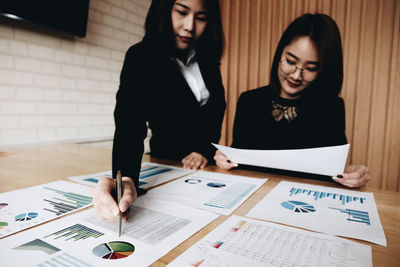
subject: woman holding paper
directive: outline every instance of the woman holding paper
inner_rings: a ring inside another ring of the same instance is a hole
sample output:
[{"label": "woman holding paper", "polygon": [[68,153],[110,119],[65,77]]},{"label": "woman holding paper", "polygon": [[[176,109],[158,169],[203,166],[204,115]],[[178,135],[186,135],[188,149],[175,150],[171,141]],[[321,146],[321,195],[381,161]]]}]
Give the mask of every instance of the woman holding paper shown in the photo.
[{"label": "woman holding paper", "polygon": [[147,15],[145,25],[145,35],[142,41],[128,49],[120,77],[120,86],[116,97],[117,101],[114,115],[116,127],[113,146],[113,177],[119,169],[123,177],[123,196],[118,207],[111,195],[115,188],[115,181],[111,179],[102,179],[97,187],[94,201],[96,209],[104,219],[115,220],[115,216],[124,211],[135,201],[139,184],[138,178],[144,149],[143,142],[146,136],[148,127],[153,131],[150,142],[151,156],[164,159],[181,160],[184,168],[197,170],[204,168],[213,157],[216,150],[210,143],[219,141],[225,106],[225,98],[219,66],[223,48],[223,36],[219,2],[215,0],[153,0]]},{"label": "woman holding paper", "polygon": [[[242,93],[239,98],[234,122],[232,147],[247,149],[296,149],[340,145],[347,144],[345,132],[345,112],[343,99],[339,97],[342,86],[343,76],[342,50],[340,32],[334,20],[325,14],[305,14],[293,21],[284,32],[280,40],[273,60],[270,77],[270,85]],[[346,167],[344,173],[332,178],[336,181],[348,187],[357,187],[365,185],[371,178],[367,167],[353,165]],[[214,158],[221,169],[228,170],[238,165],[232,163],[222,152],[217,151]]]}]

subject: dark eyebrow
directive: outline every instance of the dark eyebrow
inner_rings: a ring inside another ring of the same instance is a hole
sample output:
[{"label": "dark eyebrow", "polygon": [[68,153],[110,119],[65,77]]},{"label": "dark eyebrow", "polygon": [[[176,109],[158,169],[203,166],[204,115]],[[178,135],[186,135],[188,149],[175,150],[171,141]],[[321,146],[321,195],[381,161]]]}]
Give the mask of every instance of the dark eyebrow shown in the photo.
[{"label": "dark eyebrow", "polygon": [[[299,60],[299,58],[295,55],[290,52],[286,52],[286,54],[296,59],[297,60]],[[317,65],[320,63],[317,61],[308,61],[307,64],[312,64]]]},{"label": "dark eyebrow", "polygon": [[181,3],[175,3],[175,5],[177,5],[181,7],[189,10],[190,8],[187,6]]},{"label": "dark eyebrow", "polygon": [[[189,10],[191,9],[187,6],[181,3],[175,3],[175,5],[177,5],[185,9]],[[207,14],[206,10],[198,12],[198,14],[205,15]]]}]

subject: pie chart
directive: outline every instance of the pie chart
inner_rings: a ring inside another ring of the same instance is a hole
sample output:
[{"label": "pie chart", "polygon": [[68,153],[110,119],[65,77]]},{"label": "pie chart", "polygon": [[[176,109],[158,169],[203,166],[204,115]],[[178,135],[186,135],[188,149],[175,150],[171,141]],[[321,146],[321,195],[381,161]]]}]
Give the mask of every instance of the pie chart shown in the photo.
[{"label": "pie chart", "polygon": [[4,227],[8,226],[8,223],[6,222],[0,222],[0,229],[2,229]]},{"label": "pie chart", "polygon": [[216,182],[211,182],[207,184],[207,186],[212,187],[218,188],[225,187],[226,185],[222,183]]},{"label": "pie chart", "polygon": [[28,213],[23,213],[16,216],[15,217],[15,221],[24,221],[31,220],[37,217],[38,215],[38,213],[34,212],[30,212]]},{"label": "pie chart", "polygon": [[133,253],[134,252],[135,248],[132,244],[126,242],[120,241],[113,241],[111,242],[103,243],[93,248],[92,253],[97,256],[104,259],[111,260],[123,258],[127,257]]},{"label": "pie chart", "polygon": [[287,201],[281,203],[281,206],[285,208],[293,211],[299,213],[307,213],[316,211],[316,209],[311,205],[307,203],[299,201]]},{"label": "pie chart", "polygon": [[199,179],[194,179],[190,178],[192,179],[186,179],[185,182],[191,184],[196,184],[201,183],[201,180]]}]

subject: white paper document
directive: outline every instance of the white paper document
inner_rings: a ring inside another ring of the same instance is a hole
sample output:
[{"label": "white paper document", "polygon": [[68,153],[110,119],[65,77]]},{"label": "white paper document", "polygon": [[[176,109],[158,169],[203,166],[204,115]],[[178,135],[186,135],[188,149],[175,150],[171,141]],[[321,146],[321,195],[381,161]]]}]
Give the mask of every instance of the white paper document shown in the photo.
[{"label": "white paper document", "polygon": [[[194,172],[194,171],[172,166],[147,162],[142,164],[139,177],[139,187],[146,189],[153,186],[166,182],[171,180]],[[79,183],[95,187],[100,179],[103,177],[108,177],[112,178],[112,170],[91,174],[69,177],[68,178]]]},{"label": "white paper document", "polygon": [[386,239],[376,206],[373,193],[346,190],[314,185],[282,181],[251,210],[247,214],[246,216],[295,226],[335,235],[354,238],[371,242],[384,246],[386,246]]},{"label": "white paper document", "polygon": [[93,209],[69,216],[60,220],[55,221],[4,239],[0,240],[0,257],[2,266],[51,266],[55,267],[62,266],[148,266],[154,262],[218,217],[218,215],[211,213],[172,203],[165,203],[158,201],[148,201],[139,198],[132,207],[131,216],[128,221],[122,223],[122,235],[118,237],[115,223],[102,221]]},{"label": "white paper document", "polygon": [[229,158],[233,163],[262,167],[272,168],[323,175],[334,176],[343,173],[349,148],[349,144],[337,146],[303,149],[279,150],[259,150],[239,149],[213,144],[217,148]]},{"label": "white paper document", "polygon": [[61,180],[32,187],[21,189],[0,194],[0,238],[7,236],[11,234],[34,226],[92,205],[92,188],[74,183]]},{"label": "white paper document", "polygon": [[343,266],[366,267],[372,266],[371,247],[337,237],[311,232],[290,227],[251,219],[234,215],[230,217],[223,223],[171,262],[168,266],[235,267],[250,266],[254,267],[277,266],[323,266],[332,267]]},{"label": "white paper document", "polygon": [[199,171],[148,191],[143,197],[147,199],[156,199],[168,201],[186,205],[218,213],[224,215],[229,215],[263,184],[268,180],[266,179],[254,178],[210,172],[203,171]]}]

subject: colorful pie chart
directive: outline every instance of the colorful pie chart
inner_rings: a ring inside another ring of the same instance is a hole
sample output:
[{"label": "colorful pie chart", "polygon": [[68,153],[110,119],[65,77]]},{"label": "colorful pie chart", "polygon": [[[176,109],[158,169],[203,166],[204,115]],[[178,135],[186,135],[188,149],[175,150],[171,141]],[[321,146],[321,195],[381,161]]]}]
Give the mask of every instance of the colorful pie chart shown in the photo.
[{"label": "colorful pie chart", "polygon": [[111,260],[123,258],[127,257],[133,253],[135,249],[135,247],[131,244],[126,242],[120,241],[113,241],[111,242],[103,243],[93,248],[92,253],[97,256],[101,258]]}]

